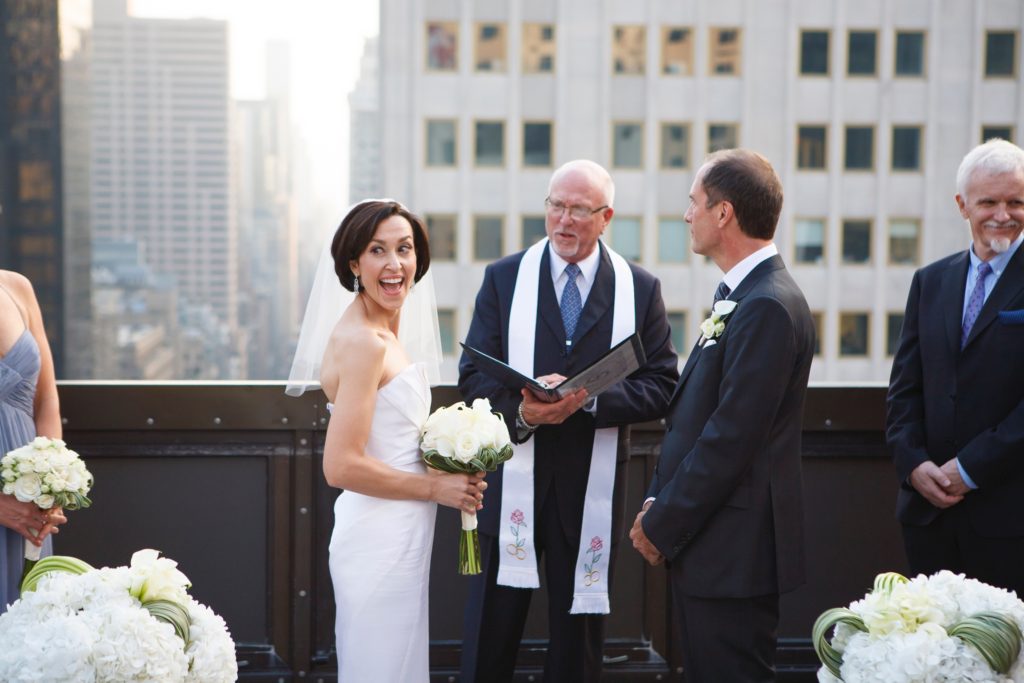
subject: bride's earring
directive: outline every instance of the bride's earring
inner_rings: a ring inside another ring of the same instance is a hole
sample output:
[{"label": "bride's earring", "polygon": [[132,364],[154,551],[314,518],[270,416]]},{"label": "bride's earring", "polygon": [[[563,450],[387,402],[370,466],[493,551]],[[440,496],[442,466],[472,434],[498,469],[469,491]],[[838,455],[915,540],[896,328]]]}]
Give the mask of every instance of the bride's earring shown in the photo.
[{"label": "bride's earring", "polygon": [[357,293],[361,290],[360,286],[359,277],[358,275],[354,275],[354,288]]}]

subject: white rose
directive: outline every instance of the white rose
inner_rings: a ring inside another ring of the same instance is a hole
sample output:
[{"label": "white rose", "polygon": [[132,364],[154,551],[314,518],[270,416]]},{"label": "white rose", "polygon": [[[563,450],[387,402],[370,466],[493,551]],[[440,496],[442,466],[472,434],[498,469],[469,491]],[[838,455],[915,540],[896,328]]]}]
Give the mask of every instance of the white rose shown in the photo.
[{"label": "white rose", "polygon": [[700,328],[703,337],[710,339],[713,335],[714,329],[714,322],[710,317],[701,323]]},{"label": "white rose", "polygon": [[0,473],[0,477],[6,482],[13,482],[16,477],[15,472],[11,469],[3,469]]},{"label": "white rose", "polygon": [[21,476],[13,485],[13,493],[18,500],[22,502],[33,502],[37,496],[41,495],[41,479],[37,474],[29,473]]},{"label": "white rose", "polygon": [[511,443],[510,437],[506,422],[502,419],[498,419],[496,427],[495,446],[496,449],[500,450]]},{"label": "white rose", "polygon": [[455,456],[455,449],[453,440],[445,436],[438,436],[436,440],[435,449],[442,456],[446,458],[453,459]]},{"label": "white rose", "polygon": [[35,499],[36,505],[42,509],[47,510],[53,507],[55,503],[55,499],[53,495],[47,494],[42,494]]},{"label": "white rose", "polygon": [[50,440],[45,437],[37,436],[31,443],[32,447],[38,450],[42,450],[48,448],[51,444]]},{"label": "white rose", "polygon": [[14,495],[14,483],[5,483],[2,490],[3,494],[8,495]]},{"label": "white rose", "polygon": [[475,432],[466,430],[458,434],[455,443],[455,459],[463,463],[467,463],[477,456],[480,450],[481,445],[480,440]]},{"label": "white rose", "polygon": [[492,411],[491,404],[487,398],[478,398],[473,401],[472,408],[475,412],[479,412],[490,415]]}]

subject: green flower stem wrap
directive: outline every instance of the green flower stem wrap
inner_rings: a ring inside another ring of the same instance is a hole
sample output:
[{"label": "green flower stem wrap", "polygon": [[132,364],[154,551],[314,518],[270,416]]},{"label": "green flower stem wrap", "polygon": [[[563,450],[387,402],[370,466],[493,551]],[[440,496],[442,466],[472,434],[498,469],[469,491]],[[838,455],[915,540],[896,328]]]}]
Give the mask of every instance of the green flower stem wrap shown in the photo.
[{"label": "green flower stem wrap", "polygon": [[832,627],[840,623],[845,623],[856,629],[864,632],[868,630],[860,616],[846,608],[832,608],[820,615],[813,626],[812,635],[812,641],[814,649],[820,661],[836,678],[840,678],[840,669],[842,662],[842,654],[829,643],[827,633]]},{"label": "green flower stem wrap", "polygon": [[155,618],[171,625],[174,629],[177,635],[182,641],[186,650],[190,642],[190,620],[186,608],[174,601],[159,599],[142,602],[143,607]]},{"label": "green flower stem wrap", "polygon": [[52,572],[64,572],[79,575],[83,574],[94,569],[89,564],[75,557],[55,555],[43,558],[32,563],[32,567],[28,568],[23,577],[20,592],[25,593],[34,591],[42,577]]},{"label": "green flower stem wrap", "polygon": [[[993,671],[1003,675],[1008,674],[1024,645],[1024,635],[1015,621],[995,612],[982,612],[963,619],[945,629],[949,636],[958,638],[978,651]],[[823,666],[841,680],[842,653],[835,649],[827,638],[828,631],[837,624],[845,623],[862,632],[869,632],[860,615],[846,608],[833,608],[822,613],[813,625],[812,640],[815,651]],[[907,578],[897,573],[891,572],[877,575],[872,592],[891,593],[896,585],[909,582]]]},{"label": "green flower stem wrap", "polygon": [[[455,473],[474,474],[480,472],[494,472],[499,465],[513,457],[512,446],[508,445],[500,450],[492,448],[482,448],[476,457],[465,463],[445,457],[435,450],[425,451],[422,458],[429,467],[447,473]],[[463,512],[462,531],[460,535],[459,562],[459,573],[463,575],[475,575],[481,573],[481,556],[475,516]],[[467,521],[467,517],[473,518],[471,523]]]},{"label": "green flower stem wrap", "polygon": [[1019,627],[1014,621],[994,612],[982,612],[965,618],[950,627],[946,632],[952,637],[957,637],[977,650],[993,670],[1006,676],[1019,655],[1024,638]]}]

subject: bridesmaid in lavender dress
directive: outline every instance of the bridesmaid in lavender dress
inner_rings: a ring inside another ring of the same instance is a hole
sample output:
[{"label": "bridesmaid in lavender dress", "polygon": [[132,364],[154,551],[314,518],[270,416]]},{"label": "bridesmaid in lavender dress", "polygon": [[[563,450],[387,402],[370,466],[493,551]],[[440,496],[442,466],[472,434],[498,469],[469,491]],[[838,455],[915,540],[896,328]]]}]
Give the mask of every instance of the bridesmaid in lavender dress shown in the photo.
[{"label": "bridesmaid in lavender dress", "polygon": [[[53,362],[43,326],[40,308],[29,281],[17,273],[0,270],[0,455],[26,444],[38,435],[60,438],[62,431]],[[0,493],[0,613],[4,612],[10,603],[17,599],[24,554],[24,539],[29,539],[38,545],[33,533],[37,531],[44,542],[43,555],[50,554],[51,539],[47,536],[57,531],[56,525],[66,521],[59,509],[44,512],[31,503],[21,503],[12,496]]]}]

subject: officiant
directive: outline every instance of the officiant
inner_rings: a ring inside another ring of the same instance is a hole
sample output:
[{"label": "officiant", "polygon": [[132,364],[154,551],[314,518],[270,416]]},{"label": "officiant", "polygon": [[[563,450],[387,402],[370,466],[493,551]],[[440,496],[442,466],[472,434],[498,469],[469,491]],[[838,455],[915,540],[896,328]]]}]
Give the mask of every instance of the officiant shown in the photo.
[{"label": "officiant", "polygon": [[590,160],[575,160],[557,169],[550,180],[545,206],[547,239],[487,266],[465,344],[503,361],[523,374],[554,385],[587,367],[636,331],[646,352],[646,363],[626,379],[593,398],[582,389],[550,404],[539,400],[526,390],[513,391],[479,370],[465,354],[460,363],[459,391],[467,402],[486,396],[507,421],[516,455],[489,478],[488,502],[478,517],[484,571],[471,581],[464,626],[462,682],[511,681],[533,590],[541,585],[537,561],[545,557],[544,583],[548,592],[548,645],[543,679],[557,681],[597,681],[601,671],[605,614],[610,611],[608,594],[617,543],[621,537],[629,424],[663,417],[679,373],[658,279],[620,256],[599,239],[613,218],[614,185],[608,171]]}]

